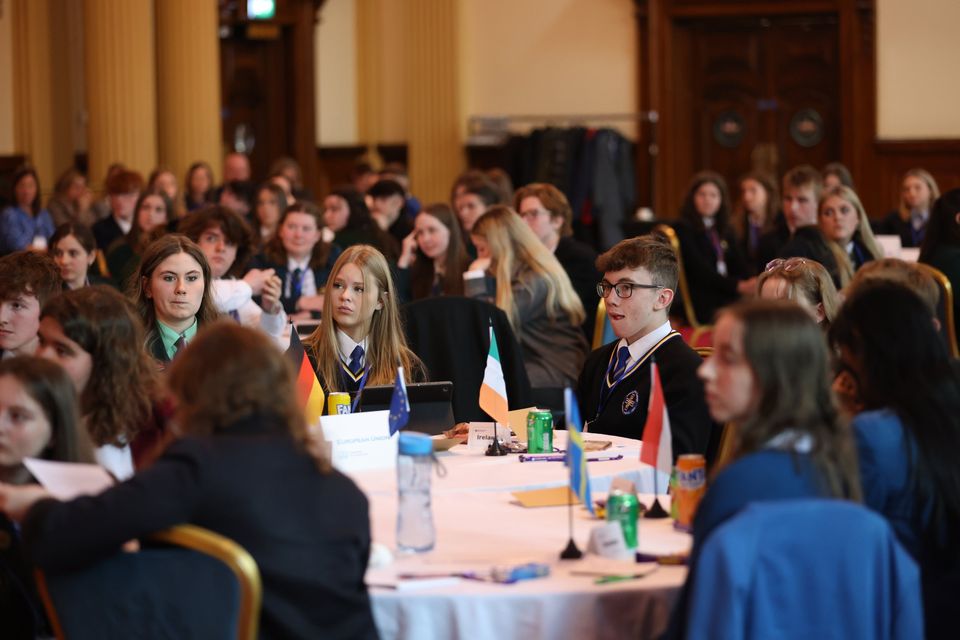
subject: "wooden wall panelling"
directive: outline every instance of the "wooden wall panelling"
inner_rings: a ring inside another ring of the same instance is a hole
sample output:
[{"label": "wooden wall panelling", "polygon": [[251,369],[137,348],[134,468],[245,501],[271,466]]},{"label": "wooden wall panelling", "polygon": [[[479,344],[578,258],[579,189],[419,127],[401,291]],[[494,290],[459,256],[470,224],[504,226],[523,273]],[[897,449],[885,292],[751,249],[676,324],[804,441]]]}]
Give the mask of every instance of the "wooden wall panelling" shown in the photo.
[{"label": "wooden wall panelling", "polygon": [[322,198],[332,190],[351,183],[352,172],[358,159],[366,153],[366,147],[358,145],[346,145],[342,146],[326,146],[316,148],[318,187],[314,192],[317,198],[318,203],[322,201]]}]

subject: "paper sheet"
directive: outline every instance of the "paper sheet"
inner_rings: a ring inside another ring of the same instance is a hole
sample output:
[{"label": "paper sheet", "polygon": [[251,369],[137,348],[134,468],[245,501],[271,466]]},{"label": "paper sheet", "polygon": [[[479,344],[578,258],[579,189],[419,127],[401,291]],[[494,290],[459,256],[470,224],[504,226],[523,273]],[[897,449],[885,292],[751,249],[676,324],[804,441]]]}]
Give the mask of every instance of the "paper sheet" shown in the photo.
[{"label": "paper sheet", "polygon": [[521,505],[528,508],[555,506],[564,506],[571,503],[575,505],[581,504],[579,498],[572,492],[568,486],[558,487],[517,492],[513,492],[512,495],[517,498]]},{"label": "paper sheet", "polygon": [[115,480],[103,467],[93,464],[69,463],[51,461],[33,458],[25,458],[24,464],[37,481],[55,497],[61,500],[69,500],[82,495],[96,495],[115,484]]}]

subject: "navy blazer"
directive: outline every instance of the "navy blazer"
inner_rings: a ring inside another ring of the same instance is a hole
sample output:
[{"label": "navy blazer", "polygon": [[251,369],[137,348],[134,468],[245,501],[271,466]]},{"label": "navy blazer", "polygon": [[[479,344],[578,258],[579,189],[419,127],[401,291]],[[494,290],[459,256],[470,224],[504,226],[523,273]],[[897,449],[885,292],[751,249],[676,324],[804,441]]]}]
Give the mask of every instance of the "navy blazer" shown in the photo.
[{"label": "navy blazer", "polygon": [[[287,296],[287,283],[289,271],[286,263],[281,264],[270,260],[262,253],[253,257],[248,264],[247,270],[255,269],[274,269],[276,274],[281,280],[283,284],[282,289],[281,303],[286,313],[291,314],[296,312],[296,304],[299,296]],[[343,251],[337,244],[331,244],[328,258],[325,264],[312,269],[318,295],[322,293],[325,285],[332,272],[333,265]],[[261,296],[255,296],[253,301],[261,305]]]}]

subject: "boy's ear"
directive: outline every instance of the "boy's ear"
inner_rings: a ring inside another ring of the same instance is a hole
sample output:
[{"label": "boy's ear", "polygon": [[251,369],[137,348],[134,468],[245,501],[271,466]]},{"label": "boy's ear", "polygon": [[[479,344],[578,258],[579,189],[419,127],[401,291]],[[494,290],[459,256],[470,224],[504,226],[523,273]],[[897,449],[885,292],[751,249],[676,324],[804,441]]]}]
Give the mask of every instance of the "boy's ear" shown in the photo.
[{"label": "boy's ear", "polygon": [[657,298],[654,307],[654,309],[658,311],[669,307],[673,300],[675,295],[674,289],[664,288],[659,289]]}]

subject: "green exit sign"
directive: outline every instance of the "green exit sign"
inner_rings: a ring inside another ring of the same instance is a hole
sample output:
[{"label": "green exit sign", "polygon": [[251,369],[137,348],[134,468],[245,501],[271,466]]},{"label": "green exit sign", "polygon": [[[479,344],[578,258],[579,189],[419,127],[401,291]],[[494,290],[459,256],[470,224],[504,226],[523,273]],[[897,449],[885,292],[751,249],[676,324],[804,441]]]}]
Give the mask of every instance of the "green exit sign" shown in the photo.
[{"label": "green exit sign", "polygon": [[247,0],[247,15],[248,19],[257,20],[264,20],[274,18],[276,14],[276,0]]}]

